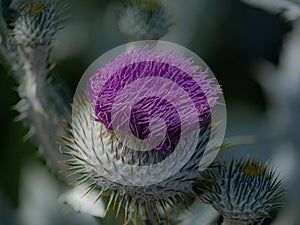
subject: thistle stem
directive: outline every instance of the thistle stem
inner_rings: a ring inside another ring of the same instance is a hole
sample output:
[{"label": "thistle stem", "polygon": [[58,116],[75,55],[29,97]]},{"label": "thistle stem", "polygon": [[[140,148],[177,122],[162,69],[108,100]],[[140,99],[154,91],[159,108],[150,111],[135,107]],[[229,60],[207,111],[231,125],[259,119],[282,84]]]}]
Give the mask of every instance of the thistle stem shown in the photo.
[{"label": "thistle stem", "polygon": [[31,138],[40,148],[40,154],[44,156],[48,164],[54,171],[62,169],[62,165],[56,163],[63,158],[57,148],[56,139],[57,141],[57,134],[62,134],[62,128],[57,125],[60,123],[60,117],[64,112],[67,107],[64,101],[53,85],[47,80],[48,70],[48,60],[49,50],[48,46],[40,46],[36,48],[18,46],[13,50],[17,50],[15,54],[18,58],[18,60],[15,59],[9,48],[14,46],[5,46],[4,43],[0,43],[0,55],[4,60],[8,69],[12,71],[15,79],[19,85],[17,90],[21,100],[16,104],[15,108],[20,114],[17,119],[23,121],[25,125],[29,127],[29,132],[23,139],[27,139]]}]

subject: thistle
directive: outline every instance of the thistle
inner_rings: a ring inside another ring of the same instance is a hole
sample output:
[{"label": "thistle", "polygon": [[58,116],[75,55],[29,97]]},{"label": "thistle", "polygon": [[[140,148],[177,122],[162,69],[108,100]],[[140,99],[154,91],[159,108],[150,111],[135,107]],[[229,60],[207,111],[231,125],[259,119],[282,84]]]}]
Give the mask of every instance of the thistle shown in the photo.
[{"label": "thistle", "polygon": [[223,225],[234,224],[253,224],[270,216],[271,211],[283,205],[281,201],[283,194],[282,181],[275,175],[275,171],[268,169],[268,165],[248,158],[247,160],[240,160],[238,161],[233,159],[229,166],[222,162],[216,171],[207,170],[203,178],[212,184],[204,189],[204,194],[200,197],[203,201],[212,205],[224,218]]},{"label": "thistle", "polygon": [[121,32],[131,40],[139,40],[148,39],[155,40],[161,38],[168,30],[171,24],[169,16],[166,10],[160,1],[154,0],[129,0],[125,1],[122,7],[119,22],[119,28]]},{"label": "thistle", "polygon": [[57,150],[57,133],[62,134],[64,131],[58,125],[61,115],[65,115],[66,103],[57,87],[56,80],[49,74],[53,67],[49,59],[50,52],[54,39],[54,35],[60,28],[63,17],[62,13],[66,5],[62,2],[46,0],[27,1],[19,7],[12,5],[17,8],[15,14],[12,8],[11,0],[0,1],[2,13],[5,17],[5,21],[0,18],[0,52],[9,71],[11,71],[18,85],[17,92],[21,99],[13,108],[20,113],[15,120],[22,121],[29,131],[24,138],[25,140],[30,139],[39,146],[39,153],[43,156],[47,163],[52,169],[57,170],[58,165],[58,161],[62,156]]},{"label": "thistle", "polygon": [[221,92],[220,88],[207,70],[194,65],[193,59],[187,59],[171,51],[164,51],[147,46],[142,48],[136,48],[117,57],[97,70],[82,87],[84,87],[73,106],[73,122],[68,124],[70,137],[63,137],[62,146],[69,148],[64,152],[74,157],[69,162],[71,175],[80,175],[74,182],[75,186],[90,181],[87,193],[95,189],[100,189],[99,198],[106,192],[110,193],[110,198],[107,210],[113,205],[117,209],[117,215],[123,205],[125,209],[125,221],[129,220],[132,213],[138,214],[142,208],[142,217],[156,222],[167,217],[169,208],[178,208],[180,203],[184,205],[184,198],[186,194],[193,195],[193,185],[199,175],[199,162],[212,135],[216,132],[211,123],[212,119],[212,108],[218,104],[218,96]]},{"label": "thistle", "polygon": [[22,9],[19,16],[15,22],[13,32],[13,37],[16,43],[16,44],[20,44],[25,46],[29,46],[33,47],[41,45],[49,45],[51,42],[55,34],[61,27],[61,22],[63,21],[62,14],[66,8],[66,4],[62,1],[58,2],[59,1],[43,0],[39,0],[29,4],[25,4]]}]

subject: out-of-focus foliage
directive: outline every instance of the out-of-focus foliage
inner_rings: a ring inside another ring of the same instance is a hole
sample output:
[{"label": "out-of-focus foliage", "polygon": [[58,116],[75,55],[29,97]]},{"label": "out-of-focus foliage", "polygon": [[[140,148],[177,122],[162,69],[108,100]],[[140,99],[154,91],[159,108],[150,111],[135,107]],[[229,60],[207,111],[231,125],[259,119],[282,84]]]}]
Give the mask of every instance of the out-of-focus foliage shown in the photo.
[{"label": "out-of-focus foliage", "polygon": [[300,15],[300,1],[298,0],[241,0],[256,7],[259,7],[268,10],[272,12],[279,13],[284,13],[285,17],[289,20],[293,20],[299,17]]}]

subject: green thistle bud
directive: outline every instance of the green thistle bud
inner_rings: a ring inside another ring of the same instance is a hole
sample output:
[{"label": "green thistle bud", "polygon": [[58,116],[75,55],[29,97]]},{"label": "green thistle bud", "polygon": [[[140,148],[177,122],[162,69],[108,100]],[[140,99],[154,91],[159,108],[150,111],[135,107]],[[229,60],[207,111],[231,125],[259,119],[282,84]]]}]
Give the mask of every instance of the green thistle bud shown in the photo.
[{"label": "green thistle bud", "polygon": [[47,0],[39,0],[32,3],[26,4],[22,6],[20,14],[15,23],[15,26],[13,30],[13,37],[16,43],[20,45],[27,46],[35,47],[39,45],[49,45],[53,39],[55,34],[61,27],[61,23],[63,19],[61,16],[66,7],[66,4],[62,2]]},{"label": "green thistle bud", "polygon": [[275,174],[274,170],[268,170],[267,165],[248,158],[247,160],[234,160],[228,165],[221,163],[216,171],[206,170],[204,175],[205,179],[210,181],[210,186],[205,188],[204,193],[201,197],[202,200],[212,205],[220,214],[224,216],[224,224],[252,224],[265,218],[270,217],[270,213],[272,210],[282,206],[281,199],[283,195],[282,182]]},{"label": "green thistle bud", "polygon": [[119,28],[122,33],[126,35],[129,39],[133,40],[154,39],[158,39],[162,37],[168,30],[171,24],[169,16],[164,7],[160,3],[159,1],[155,1],[151,0],[143,1],[129,0],[122,8],[119,23]]}]

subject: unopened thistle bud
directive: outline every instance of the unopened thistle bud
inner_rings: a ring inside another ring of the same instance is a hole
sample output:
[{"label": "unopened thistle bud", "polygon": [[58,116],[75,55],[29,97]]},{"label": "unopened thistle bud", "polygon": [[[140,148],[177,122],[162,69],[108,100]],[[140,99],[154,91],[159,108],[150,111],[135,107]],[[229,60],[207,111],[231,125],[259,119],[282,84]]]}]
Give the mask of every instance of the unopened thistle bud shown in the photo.
[{"label": "unopened thistle bud", "polygon": [[66,9],[66,5],[63,1],[49,0],[37,0],[32,3],[28,3],[22,6],[20,10],[20,14],[15,22],[13,32],[13,37],[16,43],[20,45],[34,47],[41,45],[49,45],[51,42],[56,32],[61,28],[62,16],[62,12]]},{"label": "unopened thistle bud", "polygon": [[249,158],[246,160],[233,160],[228,166],[225,162],[220,164],[216,171],[209,170],[205,171],[205,180],[210,182],[211,185],[206,188],[203,195],[201,197],[203,201],[212,205],[224,218],[224,225],[231,224],[243,224],[245,225],[252,224],[270,216],[270,212],[278,207],[282,206],[281,200],[283,196],[282,181],[276,177],[275,171],[268,169],[266,163],[265,165],[255,160],[250,160]]},{"label": "unopened thistle bud", "polygon": [[[175,207],[176,203],[181,201],[184,194],[193,194],[193,184],[199,175],[199,163],[207,148],[211,151],[209,155],[211,162],[221,143],[224,132],[223,128],[218,129],[220,124],[216,122],[214,108],[222,99],[220,87],[207,67],[200,59],[186,49],[172,43],[152,41],[154,42],[138,42],[117,48],[99,58],[86,72],[76,93],[73,109],[73,121],[69,124],[71,137],[64,137],[64,143],[69,149],[66,153],[74,157],[69,163],[74,174],[81,174],[74,183],[91,182],[88,192],[96,188],[102,189],[99,198],[105,190],[111,193],[111,200],[108,209],[113,201],[115,206],[125,206],[125,213],[129,210],[136,210],[140,207],[145,208],[145,215],[150,217],[149,208],[154,209],[156,214],[159,218],[158,205],[166,212],[168,207]],[[135,46],[130,50],[128,46]]]},{"label": "unopened thistle bud", "polygon": [[170,19],[168,14],[165,8],[160,1],[154,0],[130,0],[125,2],[121,10],[119,21],[119,28],[121,32],[125,35],[131,40],[140,40],[147,39],[156,40],[162,37],[168,30],[170,26]]}]

